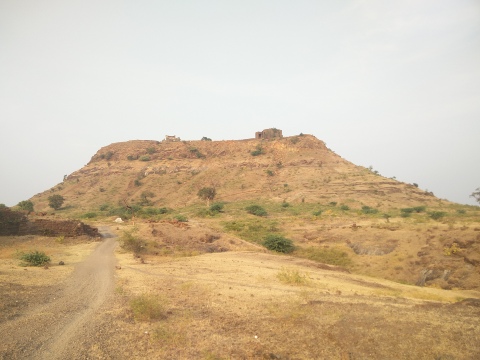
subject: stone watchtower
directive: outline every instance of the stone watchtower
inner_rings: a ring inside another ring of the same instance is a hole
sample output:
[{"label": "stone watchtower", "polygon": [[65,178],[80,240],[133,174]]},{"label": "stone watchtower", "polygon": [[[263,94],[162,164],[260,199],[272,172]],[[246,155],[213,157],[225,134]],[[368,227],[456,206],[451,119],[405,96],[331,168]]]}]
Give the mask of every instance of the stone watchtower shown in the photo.
[{"label": "stone watchtower", "polygon": [[269,128],[271,129],[266,129],[260,132],[256,132],[255,134],[255,138],[258,139],[268,139],[281,138],[283,137],[282,132],[283,131],[275,128]]}]

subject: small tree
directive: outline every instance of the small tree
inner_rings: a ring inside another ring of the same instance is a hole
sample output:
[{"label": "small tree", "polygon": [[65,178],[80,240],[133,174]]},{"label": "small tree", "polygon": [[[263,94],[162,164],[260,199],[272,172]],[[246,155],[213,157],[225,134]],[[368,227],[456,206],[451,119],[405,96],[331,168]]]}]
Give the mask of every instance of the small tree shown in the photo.
[{"label": "small tree", "polygon": [[150,200],[147,198],[152,198],[156,195],[151,191],[146,190],[141,193],[141,205],[148,205],[150,204]]},{"label": "small tree", "polygon": [[472,197],[480,204],[480,188],[478,188],[469,196]]},{"label": "small tree", "polygon": [[280,235],[272,234],[268,235],[267,235],[263,243],[263,244],[267,249],[278,252],[284,253],[288,253],[292,252],[295,248],[292,241]]},{"label": "small tree", "polygon": [[20,209],[25,211],[32,212],[34,211],[34,205],[32,201],[26,200],[28,201],[22,201],[17,204],[17,205]]},{"label": "small tree", "polygon": [[215,198],[216,194],[216,189],[213,187],[204,187],[198,191],[197,196],[201,198],[202,199],[207,201],[207,206],[209,206],[209,202]]},{"label": "small tree", "polygon": [[52,208],[56,210],[60,209],[64,202],[64,197],[58,194],[56,194],[49,197],[48,196],[49,206]]}]

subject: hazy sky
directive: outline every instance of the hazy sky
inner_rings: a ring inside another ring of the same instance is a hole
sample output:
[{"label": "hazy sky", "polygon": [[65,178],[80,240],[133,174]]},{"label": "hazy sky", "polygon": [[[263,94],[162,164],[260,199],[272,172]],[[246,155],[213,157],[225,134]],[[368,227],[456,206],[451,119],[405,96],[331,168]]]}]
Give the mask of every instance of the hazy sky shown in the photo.
[{"label": "hazy sky", "polygon": [[385,176],[416,184],[439,197],[461,203],[476,204],[469,196],[480,184],[480,0],[385,0],[311,1],[253,0],[234,1],[32,0],[0,0],[0,203],[11,206],[61,182],[64,176],[83,167],[100,147],[116,142],[137,139],[162,140],[166,134],[179,136],[183,140],[198,140],[205,136],[218,140],[253,138],[255,132],[270,127],[280,128],[286,136],[302,133],[311,134],[326,142],[329,148],[356,165],[371,166]]}]

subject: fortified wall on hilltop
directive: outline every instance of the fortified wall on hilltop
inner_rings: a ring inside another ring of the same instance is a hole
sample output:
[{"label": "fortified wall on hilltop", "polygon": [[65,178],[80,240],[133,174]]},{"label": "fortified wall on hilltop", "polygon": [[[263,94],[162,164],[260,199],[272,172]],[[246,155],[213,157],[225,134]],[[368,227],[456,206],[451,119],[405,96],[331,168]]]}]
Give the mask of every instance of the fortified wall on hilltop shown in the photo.
[{"label": "fortified wall on hilltop", "polygon": [[283,138],[282,130],[281,130],[274,128],[269,128],[271,129],[266,129],[262,131],[258,132],[255,133],[255,138],[258,139],[266,139]]}]

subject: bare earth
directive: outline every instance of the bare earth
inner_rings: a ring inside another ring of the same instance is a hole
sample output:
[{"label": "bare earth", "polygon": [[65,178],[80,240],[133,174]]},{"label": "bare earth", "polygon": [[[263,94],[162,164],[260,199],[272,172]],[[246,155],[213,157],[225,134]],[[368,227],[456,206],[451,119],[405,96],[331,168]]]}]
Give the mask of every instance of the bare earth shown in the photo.
[{"label": "bare earth", "polygon": [[[46,249],[58,256],[71,256],[71,265],[24,270],[11,261],[11,255],[0,257],[0,359],[327,359],[480,359],[480,306],[478,292],[415,287],[335,270],[310,261],[251,250],[240,250],[186,257],[158,256],[145,257],[143,263],[117,246],[114,238],[109,237],[97,244],[52,244]],[[150,294],[156,297],[164,309],[164,315],[158,319],[143,322],[133,317],[130,300],[141,294]],[[13,245],[1,248],[1,254],[12,254]],[[29,280],[33,273],[36,281]]]},{"label": "bare earth", "polygon": [[[3,359],[57,359],[76,358],[71,355],[78,354],[84,340],[92,336],[91,332],[92,324],[101,308],[112,293],[114,285],[114,276],[115,264],[114,249],[117,241],[111,236],[98,245],[90,256],[84,261],[77,265],[74,271],[64,284],[48,288],[45,292],[39,290],[35,297],[38,303],[19,316],[9,321],[0,323],[0,332],[2,336],[0,349]],[[48,272],[44,272],[43,276],[48,276]]]}]

